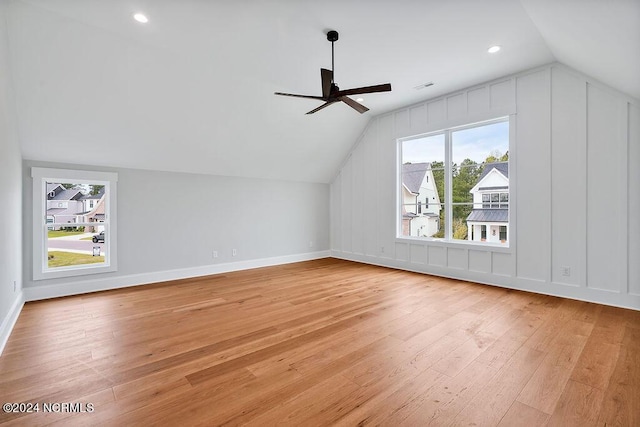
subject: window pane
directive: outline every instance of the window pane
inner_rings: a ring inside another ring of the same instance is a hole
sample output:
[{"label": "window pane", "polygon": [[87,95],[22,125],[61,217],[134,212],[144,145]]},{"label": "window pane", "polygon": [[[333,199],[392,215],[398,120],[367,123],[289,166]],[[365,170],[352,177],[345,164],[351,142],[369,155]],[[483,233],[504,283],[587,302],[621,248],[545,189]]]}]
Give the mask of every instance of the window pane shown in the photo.
[{"label": "window pane", "polygon": [[[83,222],[92,222],[101,223],[105,221],[106,204],[105,189],[105,185],[95,185],[79,182],[46,182],[46,221],[50,223],[56,223],[71,224]],[[72,224],[67,227],[73,227]]]},{"label": "window pane", "polygon": [[46,182],[46,210],[47,238],[46,242],[47,260],[47,267],[53,269],[67,267],[101,264],[105,264],[105,248],[104,241],[106,202],[104,185],[96,185],[83,182]]},{"label": "window pane", "polygon": [[403,236],[424,237],[431,237],[439,233],[444,237],[442,226],[444,195],[444,179],[445,175],[444,166],[445,142],[444,134],[429,136],[403,141],[401,146],[402,152],[401,190],[402,198],[401,227]]},{"label": "window pane", "polygon": [[48,268],[53,269],[57,268],[99,264],[104,264],[108,245],[105,245],[106,225],[103,224],[94,226],[69,226],[59,223],[47,227],[47,249],[48,259],[47,264]]},{"label": "window pane", "polygon": [[469,203],[470,204],[465,204],[453,205],[452,210],[452,238],[455,240],[471,240],[470,231],[468,225],[468,220],[471,213],[473,209],[473,205]]}]

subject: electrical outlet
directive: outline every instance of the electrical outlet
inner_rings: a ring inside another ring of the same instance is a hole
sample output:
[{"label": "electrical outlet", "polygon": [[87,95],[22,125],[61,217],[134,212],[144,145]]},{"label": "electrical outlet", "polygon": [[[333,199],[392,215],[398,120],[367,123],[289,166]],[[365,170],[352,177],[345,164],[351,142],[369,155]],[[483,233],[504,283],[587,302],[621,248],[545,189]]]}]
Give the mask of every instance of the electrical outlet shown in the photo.
[{"label": "electrical outlet", "polygon": [[16,292],[17,288],[17,284],[15,280],[13,282],[13,291]]},{"label": "electrical outlet", "polygon": [[232,249],[232,256],[236,256],[237,254],[237,249]]},{"label": "electrical outlet", "polygon": [[571,276],[571,271],[570,267],[566,266],[562,266],[561,269],[561,275],[567,277]]},{"label": "electrical outlet", "polygon": [[385,252],[385,248],[386,247],[382,246],[380,252],[383,253]]},{"label": "electrical outlet", "polygon": [[215,251],[215,249],[212,253],[212,257],[215,258],[219,257],[218,256],[218,251]]},{"label": "electrical outlet", "polygon": [[309,242],[309,248],[312,248],[313,246],[313,242],[311,239]]}]

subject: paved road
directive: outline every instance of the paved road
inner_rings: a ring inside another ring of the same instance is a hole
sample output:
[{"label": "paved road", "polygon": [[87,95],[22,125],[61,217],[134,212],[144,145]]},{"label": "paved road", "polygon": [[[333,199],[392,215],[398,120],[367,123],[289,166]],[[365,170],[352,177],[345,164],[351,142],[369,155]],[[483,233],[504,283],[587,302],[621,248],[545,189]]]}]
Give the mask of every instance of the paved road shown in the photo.
[{"label": "paved road", "polygon": [[92,253],[94,246],[100,246],[102,252],[104,252],[104,243],[94,243],[89,240],[71,240],[59,239],[53,238],[48,240],[48,245],[49,249],[69,249],[81,251],[85,251],[88,253]]}]

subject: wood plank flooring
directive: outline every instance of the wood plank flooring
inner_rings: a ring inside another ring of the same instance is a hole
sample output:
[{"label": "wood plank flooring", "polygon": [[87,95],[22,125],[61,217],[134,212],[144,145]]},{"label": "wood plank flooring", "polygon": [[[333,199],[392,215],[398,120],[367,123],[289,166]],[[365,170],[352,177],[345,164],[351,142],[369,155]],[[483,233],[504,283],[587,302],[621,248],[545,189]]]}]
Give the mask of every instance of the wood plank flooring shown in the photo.
[{"label": "wood plank flooring", "polygon": [[298,425],[515,426],[640,426],[640,312],[330,259],[321,260],[30,303],[26,304],[0,360],[0,402],[92,403],[94,410],[89,413],[52,412],[0,413],[0,425],[208,425]]}]

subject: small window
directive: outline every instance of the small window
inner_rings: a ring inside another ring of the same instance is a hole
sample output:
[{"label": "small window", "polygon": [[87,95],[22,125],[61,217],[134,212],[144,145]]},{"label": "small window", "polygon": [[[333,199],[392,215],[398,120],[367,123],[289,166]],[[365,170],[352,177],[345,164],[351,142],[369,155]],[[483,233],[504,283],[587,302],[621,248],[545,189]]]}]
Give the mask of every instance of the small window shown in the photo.
[{"label": "small window", "polygon": [[485,225],[481,225],[481,238],[483,241],[486,240],[487,236],[487,226]]},{"label": "small window", "polygon": [[505,226],[500,226],[499,229],[499,237],[502,242],[506,242],[507,238],[507,227]]},{"label": "small window", "polygon": [[[116,256],[116,195],[117,173],[41,168],[33,167],[32,171],[33,185],[33,274],[34,280],[117,271]],[[81,197],[96,193],[101,190],[101,199],[96,202],[97,209],[87,213]],[[59,193],[64,202],[50,201],[46,189],[63,184],[67,191]],[[68,241],[73,241],[71,247]]]},{"label": "small window", "polygon": [[488,194],[482,194],[483,209],[488,209],[491,207],[490,200],[490,195]]}]

